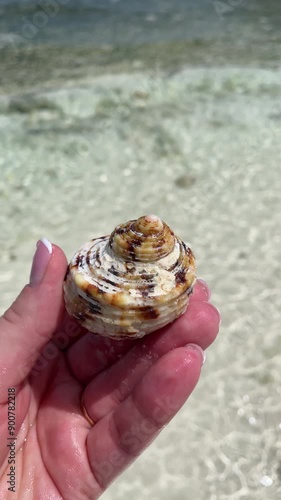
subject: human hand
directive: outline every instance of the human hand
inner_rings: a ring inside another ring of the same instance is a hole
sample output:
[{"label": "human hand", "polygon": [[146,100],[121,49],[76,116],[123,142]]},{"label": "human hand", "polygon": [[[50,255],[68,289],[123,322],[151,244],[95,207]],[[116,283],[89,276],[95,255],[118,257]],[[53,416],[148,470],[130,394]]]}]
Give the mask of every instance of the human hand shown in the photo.
[{"label": "human hand", "polygon": [[[213,342],[218,332],[220,319],[217,309],[209,303],[210,293],[205,283],[198,280],[185,314],[168,326],[139,340],[109,340],[85,331],[64,310],[62,285],[67,265],[65,256],[60,248],[45,241],[39,241],[33,263],[30,284],[26,286],[8,311],[0,319],[0,415],[1,437],[10,436],[10,441],[2,439],[0,443],[0,499],[36,499],[93,500],[99,497],[113,479],[126,468],[157,435],[183,405],[199,379],[204,350]],[[8,429],[8,410],[10,425],[15,414],[15,442]],[[15,494],[12,489],[13,465],[16,473]],[[13,410],[13,395],[15,395],[15,412]],[[7,463],[13,459],[15,464]]]}]

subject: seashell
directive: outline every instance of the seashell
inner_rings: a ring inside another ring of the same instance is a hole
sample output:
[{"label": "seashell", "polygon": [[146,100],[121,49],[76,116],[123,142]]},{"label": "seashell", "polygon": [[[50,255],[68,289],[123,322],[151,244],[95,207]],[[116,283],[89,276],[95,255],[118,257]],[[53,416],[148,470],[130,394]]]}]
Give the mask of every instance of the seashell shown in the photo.
[{"label": "seashell", "polygon": [[128,338],[139,338],[168,324],[185,312],[196,279],[195,272],[195,258],[190,248],[174,234],[167,224],[155,215],[147,215],[117,226],[110,235],[94,239],[82,246],[75,254],[69,264],[64,284],[65,303],[68,313],[74,316],[89,331],[108,337],[117,339]]}]

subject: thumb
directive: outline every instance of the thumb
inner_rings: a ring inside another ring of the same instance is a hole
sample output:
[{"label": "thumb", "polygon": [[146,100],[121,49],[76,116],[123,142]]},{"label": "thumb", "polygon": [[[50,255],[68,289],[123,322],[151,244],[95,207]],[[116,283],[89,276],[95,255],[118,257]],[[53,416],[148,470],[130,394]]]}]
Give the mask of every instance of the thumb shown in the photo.
[{"label": "thumb", "polygon": [[28,375],[41,351],[59,325],[64,309],[62,285],[67,266],[66,258],[62,250],[44,238],[37,243],[37,248],[33,260],[30,278],[30,283],[26,285],[16,300],[0,319],[0,384],[2,389],[18,385]]}]

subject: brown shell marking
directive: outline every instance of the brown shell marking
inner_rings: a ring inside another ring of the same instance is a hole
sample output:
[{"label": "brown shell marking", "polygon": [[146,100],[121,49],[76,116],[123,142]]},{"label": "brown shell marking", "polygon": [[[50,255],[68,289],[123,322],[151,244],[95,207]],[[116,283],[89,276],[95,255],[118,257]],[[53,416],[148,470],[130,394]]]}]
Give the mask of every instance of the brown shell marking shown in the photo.
[{"label": "brown shell marking", "polygon": [[175,242],[174,234],[167,225],[156,216],[152,215],[147,215],[120,225],[112,232],[109,242],[110,247],[115,254],[123,259],[128,261],[151,262],[156,261],[169,254],[173,249]]},{"label": "brown shell marking", "polygon": [[195,281],[195,260],[192,251],[185,243],[175,236],[172,230],[157,216],[147,215],[120,225],[108,236],[96,238],[85,244],[74,256],[68,267],[64,285],[66,306],[69,313],[76,317],[88,330],[113,338],[137,338],[160,328],[173,320],[185,311],[188,301],[188,297],[192,291]]}]

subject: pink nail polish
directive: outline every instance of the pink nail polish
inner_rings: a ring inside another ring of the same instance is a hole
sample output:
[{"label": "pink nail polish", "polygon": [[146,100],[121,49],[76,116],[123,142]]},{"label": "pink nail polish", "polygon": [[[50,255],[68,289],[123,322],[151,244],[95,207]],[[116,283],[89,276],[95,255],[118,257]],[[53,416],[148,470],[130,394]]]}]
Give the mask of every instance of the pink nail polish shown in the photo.
[{"label": "pink nail polish", "polygon": [[44,276],[52,254],[52,244],[45,238],[43,238],[37,242],[36,247],[37,245],[36,251],[33,258],[32,267],[30,275],[30,284],[35,285],[40,284]]},{"label": "pink nail polish", "polygon": [[204,279],[198,278],[197,281],[201,286],[202,289],[206,295],[206,301],[210,300],[211,296],[211,291],[208,285]]},{"label": "pink nail polish", "polygon": [[197,344],[189,343],[191,344],[187,344],[186,347],[187,348],[197,351],[200,355],[202,360],[202,364],[203,366],[206,360],[206,354],[204,350],[198,345]]}]

